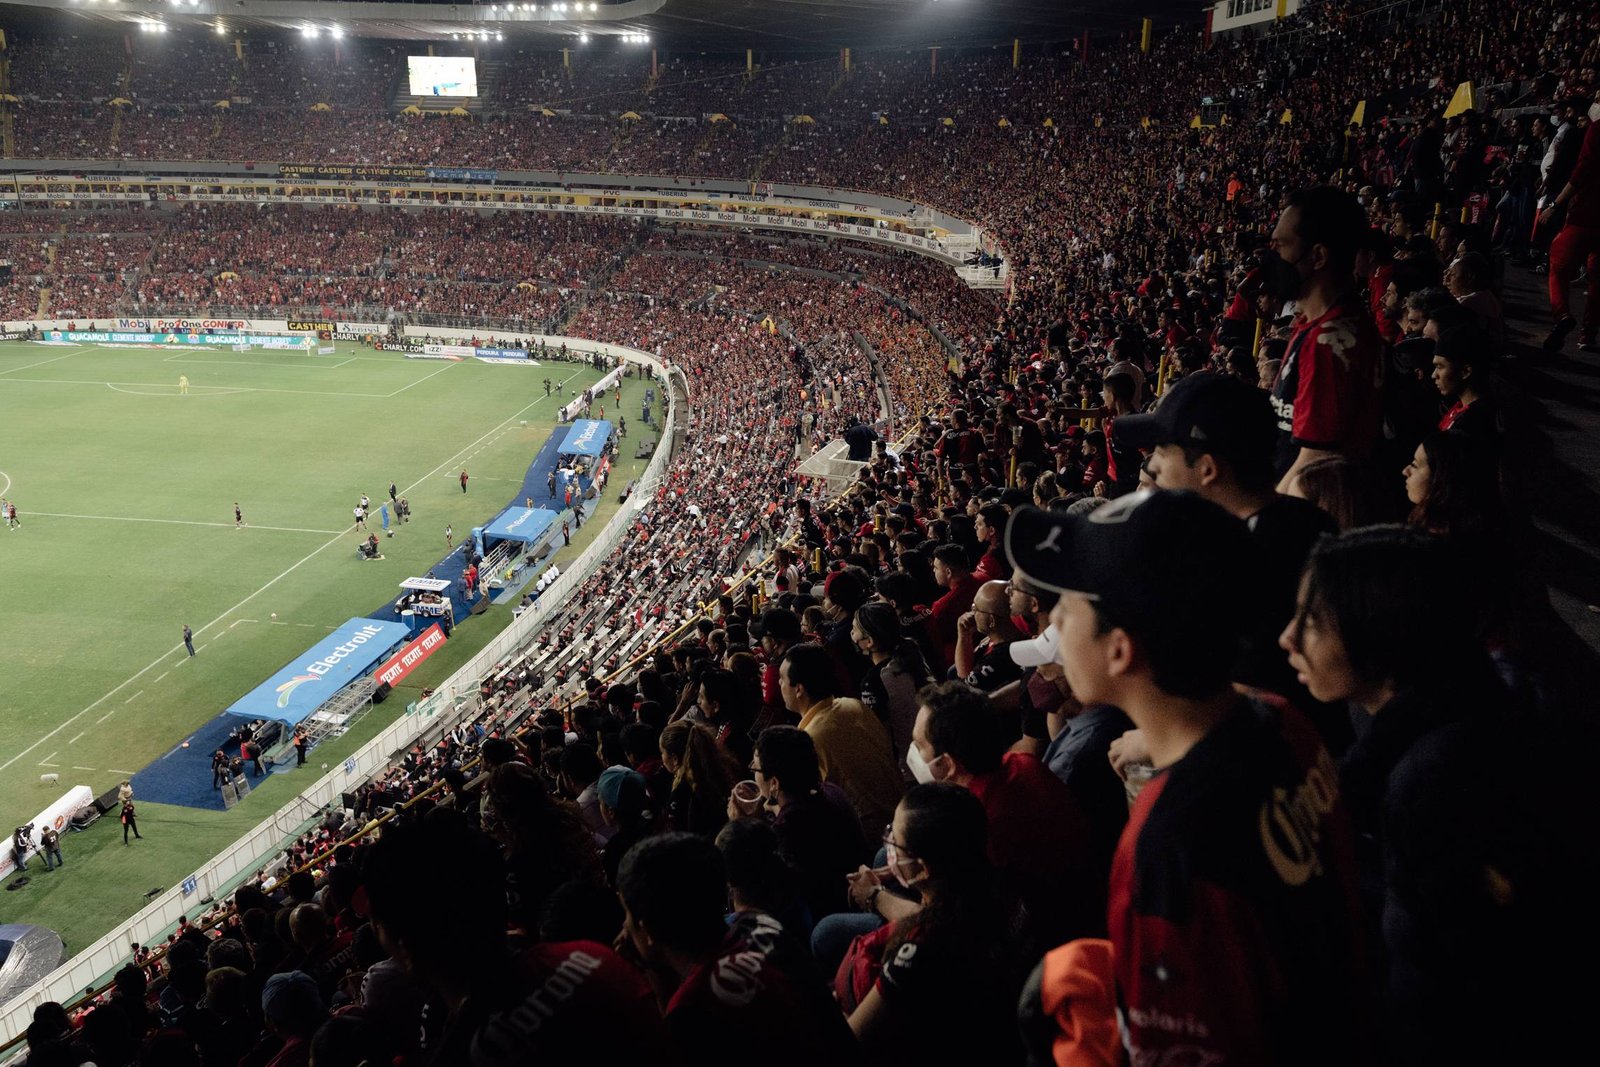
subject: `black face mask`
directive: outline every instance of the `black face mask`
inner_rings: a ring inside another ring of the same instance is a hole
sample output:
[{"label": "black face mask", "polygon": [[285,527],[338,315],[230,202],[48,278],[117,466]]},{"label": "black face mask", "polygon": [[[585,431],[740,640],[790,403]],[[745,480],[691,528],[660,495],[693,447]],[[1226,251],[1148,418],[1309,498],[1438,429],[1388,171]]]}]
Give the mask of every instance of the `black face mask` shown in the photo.
[{"label": "black face mask", "polygon": [[1275,252],[1269,251],[1263,255],[1261,265],[1263,290],[1274,298],[1285,301],[1297,299],[1301,293],[1304,281],[1297,270],[1295,264],[1288,262]]}]

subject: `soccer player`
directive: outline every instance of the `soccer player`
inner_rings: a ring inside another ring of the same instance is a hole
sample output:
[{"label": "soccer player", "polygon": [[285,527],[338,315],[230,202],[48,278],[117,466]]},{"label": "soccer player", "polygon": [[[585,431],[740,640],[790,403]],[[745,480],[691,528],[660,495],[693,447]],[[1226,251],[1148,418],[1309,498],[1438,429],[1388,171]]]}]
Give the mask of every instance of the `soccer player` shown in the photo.
[{"label": "soccer player", "polygon": [[180,375],[178,383],[180,395],[189,395],[189,381],[185,375]]},{"label": "soccer player", "polygon": [[233,507],[235,515],[235,529],[241,528],[244,524],[241,508],[239,503],[235,500]]},{"label": "soccer player", "polygon": [[464,495],[467,491],[467,485],[469,478],[468,471],[464,469],[460,472],[459,479],[461,489]]},{"label": "soccer player", "polygon": [[453,526],[448,524],[447,525],[445,531],[447,549],[453,548]]},{"label": "soccer player", "polygon": [[359,504],[353,508],[356,531],[360,532],[365,530],[365,518],[366,516],[365,509]]}]

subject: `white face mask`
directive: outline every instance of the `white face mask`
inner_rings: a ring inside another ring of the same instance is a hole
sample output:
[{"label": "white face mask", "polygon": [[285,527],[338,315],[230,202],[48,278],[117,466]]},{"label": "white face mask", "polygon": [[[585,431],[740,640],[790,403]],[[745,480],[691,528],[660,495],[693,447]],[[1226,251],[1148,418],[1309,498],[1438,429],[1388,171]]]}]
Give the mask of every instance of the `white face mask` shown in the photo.
[{"label": "white face mask", "polygon": [[909,746],[906,759],[907,766],[911,771],[916,782],[920,784],[929,784],[936,780],[929,765],[921,754],[918,746],[914,743]]},{"label": "white face mask", "polygon": [[1600,100],[1592,103],[1588,109],[1587,114],[1591,122],[1600,122]]}]

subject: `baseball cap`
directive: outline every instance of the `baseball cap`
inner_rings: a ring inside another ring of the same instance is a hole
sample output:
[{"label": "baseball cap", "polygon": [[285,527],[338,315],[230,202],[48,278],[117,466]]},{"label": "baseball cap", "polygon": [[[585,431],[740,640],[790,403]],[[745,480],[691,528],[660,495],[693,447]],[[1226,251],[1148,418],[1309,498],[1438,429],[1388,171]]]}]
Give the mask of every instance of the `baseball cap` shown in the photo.
[{"label": "baseball cap", "polygon": [[1115,434],[1119,443],[1132,448],[1149,449],[1162,444],[1192,445],[1226,459],[1271,455],[1277,438],[1277,424],[1267,393],[1232,376],[1211,372],[1196,372],[1175,383],[1152,413],[1124,415],[1116,420]]},{"label": "baseball cap", "polygon": [[757,639],[769,637],[782,641],[795,641],[801,637],[801,627],[800,620],[794,613],[780,609],[768,609],[750,623],[749,630],[752,637]]},{"label": "baseball cap", "polygon": [[1091,597],[1115,624],[1137,634],[1162,636],[1227,627],[1242,633],[1249,597],[1241,595],[1243,576],[1248,575],[1251,550],[1250,536],[1242,521],[1195,493],[1180,491],[1144,491],[1120,497],[1082,517],[1030,507],[1014,512],[1005,532],[1006,557],[1028,582],[1057,593],[1072,591]]},{"label": "baseball cap", "polygon": [[1013,663],[1022,668],[1035,668],[1058,661],[1059,653],[1056,627],[1051,623],[1038,636],[1011,642],[1004,646]]},{"label": "baseball cap", "polygon": [[317,983],[306,973],[298,970],[275,974],[266,980],[262,994],[262,1012],[267,1018],[281,1021],[319,1016],[326,1010]]},{"label": "baseball cap", "polygon": [[600,801],[613,810],[618,809],[625,784],[630,778],[639,780],[638,784],[642,791],[645,785],[644,779],[637,772],[621,766],[612,766],[602,772],[597,783],[597,791]]}]

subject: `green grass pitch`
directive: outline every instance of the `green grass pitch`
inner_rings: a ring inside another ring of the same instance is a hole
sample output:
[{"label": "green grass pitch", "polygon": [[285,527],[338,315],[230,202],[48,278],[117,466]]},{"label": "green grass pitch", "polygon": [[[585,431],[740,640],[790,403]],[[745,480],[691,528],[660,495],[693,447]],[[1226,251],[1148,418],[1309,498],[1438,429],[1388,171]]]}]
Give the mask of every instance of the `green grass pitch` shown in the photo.
[{"label": "green grass pitch", "polygon": [[[332,357],[273,351],[67,348],[0,342],[0,492],[17,503],[22,528],[0,533],[0,819],[6,832],[77,783],[101,792],[155,759],[346,618],[376,609],[408,575],[423,574],[445,552],[444,526],[453,524],[457,542],[508,504],[552,428],[561,397],[545,398],[541,379],[566,380],[569,397],[599,377],[585,365],[552,362],[536,368],[414,360],[341,342]],[[50,874],[30,863],[31,885],[0,897],[0,922],[31,921],[54,927],[77,950],[138,909],[148,888],[171,885],[306,786],[318,764],[343,758],[415,698],[417,689],[448,675],[510,620],[503,606],[462,626],[454,640],[345,737],[320,747],[306,771],[270,776],[246,802],[226,813],[141,805],[142,848],[124,848],[111,818],[64,839],[66,870]],[[377,505],[392,480],[412,504],[413,520],[383,542],[384,561],[358,562],[351,510],[364,491]],[[191,661],[180,642],[183,623],[193,627],[199,656]],[[642,384],[626,381],[623,413],[636,409]],[[625,457],[613,478],[632,479],[645,464]],[[583,530],[598,529],[616,508],[612,496]],[[471,474],[467,495],[456,480],[463,466]],[[59,784],[40,784],[47,771],[60,774]],[[248,525],[234,527],[235,500]],[[557,561],[576,556],[577,541]]]}]

